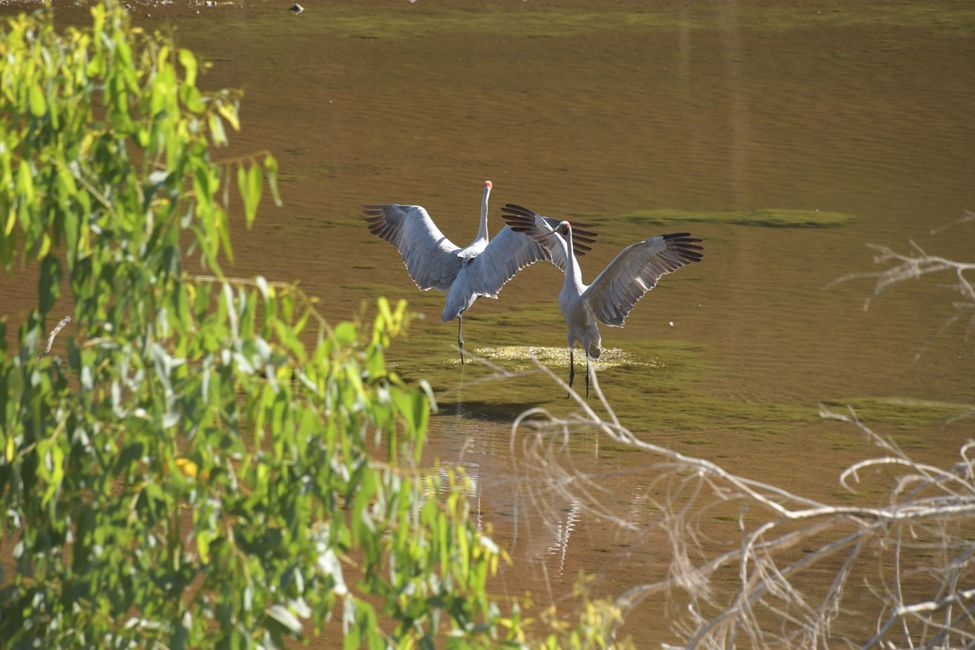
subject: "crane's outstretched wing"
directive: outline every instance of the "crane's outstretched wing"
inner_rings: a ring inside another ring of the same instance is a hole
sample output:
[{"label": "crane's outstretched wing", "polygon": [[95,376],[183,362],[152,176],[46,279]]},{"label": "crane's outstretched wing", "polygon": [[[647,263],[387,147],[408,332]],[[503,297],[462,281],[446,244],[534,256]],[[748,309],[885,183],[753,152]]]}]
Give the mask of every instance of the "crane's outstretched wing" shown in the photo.
[{"label": "crane's outstretched wing", "polygon": [[496,298],[499,291],[518,271],[538,261],[549,259],[549,254],[539,243],[532,239],[505,227],[494,236],[484,250],[469,263],[468,276],[471,281],[471,290],[476,294]]},{"label": "crane's outstretched wing", "polygon": [[385,204],[364,206],[365,219],[371,232],[390,243],[398,249],[410,276],[418,287],[423,290],[433,289],[448,290],[460,269],[461,261],[455,253],[461,249],[445,237],[422,206],[414,205]]},{"label": "crane's outstretched wing", "polygon": [[[511,203],[502,206],[502,214],[509,227],[516,233],[521,233],[538,242],[546,252],[547,259],[565,273],[567,248],[564,241],[559,241],[562,235],[551,235],[561,221],[541,215],[527,208]],[[590,224],[572,223],[573,229],[573,245],[575,254],[578,258],[591,250],[591,245],[595,242],[596,232],[584,228],[591,228]]]},{"label": "crane's outstretched wing", "polygon": [[703,256],[700,239],[691,237],[689,233],[675,233],[652,237],[624,248],[606,267],[583,294],[598,319],[608,325],[622,326],[628,313],[643,296],[654,287],[661,276],[674,271],[690,263],[700,261]]}]

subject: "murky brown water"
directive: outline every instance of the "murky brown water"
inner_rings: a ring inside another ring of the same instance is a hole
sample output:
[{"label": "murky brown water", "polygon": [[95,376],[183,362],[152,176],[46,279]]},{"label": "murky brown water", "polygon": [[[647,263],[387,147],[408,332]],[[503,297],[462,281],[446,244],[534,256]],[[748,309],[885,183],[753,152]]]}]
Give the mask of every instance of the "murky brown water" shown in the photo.
[{"label": "murky brown water", "polygon": [[[510,200],[552,215],[584,215],[602,230],[598,246],[581,262],[588,280],[624,245],[658,232],[688,229],[705,240],[705,261],[667,277],[631,314],[624,329],[602,327],[604,345],[630,355],[627,363],[601,370],[599,379],[624,424],[651,441],[720,462],[730,470],[815,497],[838,496],[837,470],[874,452],[856,431],[817,418],[819,402],[898,397],[972,403],[975,355],[962,323],[941,329],[954,312],[947,278],[901,285],[862,309],[870,281],[823,287],[843,274],[873,270],[867,241],[906,249],[910,239],[943,256],[975,260],[972,224],[930,234],[975,206],[975,18],[967,2],[924,4],[741,2],[519,2],[309,2],[301,16],[287,12],[288,2],[212,8],[175,16],[179,40],[215,63],[207,84],[245,88],[242,132],[233,152],[269,147],[281,162],[284,208],[264,207],[253,231],[235,233],[236,273],[300,282],[334,321],[354,317],[379,297],[406,298],[422,317],[389,355],[406,377],[432,381],[443,411],[434,421],[434,454],[462,461],[477,478],[476,504],[516,562],[503,576],[504,589],[546,603],[568,593],[580,570],[596,574],[595,592],[610,595],[665,576],[668,551],[601,522],[575,503],[554,499],[541,514],[529,498],[520,464],[509,452],[510,421],[522,410],[539,405],[561,414],[573,409],[558,387],[537,374],[492,383],[484,366],[456,367],[453,324],[439,323],[443,295],[416,291],[391,247],[370,235],[357,216],[363,202],[421,202],[453,241],[466,245],[476,231],[481,182],[493,180],[491,232],[501,227],[498,208]],[[496,301],[481,299],[464,320],[469,351],[504,346],[563,346],[565,332],[556,301],[560,278],[553,266],[535,266],[515,278]],[[648,457],[612,447],[588,433],[572,441],[570,456],[608,489],[600,496],[611,511],[647,523]],[[814,210],[854,215],[852,223],[832,228],[747,226],[720,222],[640,224],[621,215],[660,209],[692,211]],[[926,460],[950,464],[973,422],[907,415],[898,424],[879,411],[874,424]],[[636,611],[626,630],[643,647],[668,638],[666,617],[649,602]]]}]

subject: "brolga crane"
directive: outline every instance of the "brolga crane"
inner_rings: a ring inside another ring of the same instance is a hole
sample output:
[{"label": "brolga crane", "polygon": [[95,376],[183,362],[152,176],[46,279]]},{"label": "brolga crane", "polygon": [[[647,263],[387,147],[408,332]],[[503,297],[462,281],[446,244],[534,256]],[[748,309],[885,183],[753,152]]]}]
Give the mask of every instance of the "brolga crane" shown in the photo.
[{"label": "brolga crane", "polygon": [[[484,181],[479,228],[475,239],[466,247],[458,247],[443,234],[423,207],[418,205],[389,204],[364,206],[364,212],[370,231],[398,248],[409,275],[420,290],[437,289],[448,293],[441,317],[444,322],[458,320],[457,341],[462,366],[464,362],[462,327],[464,314],[481,295],[497,299],[500,290],[518,271],[540,260],[547,260],[564,270],[564,256],[553,258],[550,249],[505,227],[489,242],[487,221],[489,196],[493,186],[491,181]],[[595,233],[576,229],[576,254],[583,255],[594,241]],[[551,220],[552,228],[559,222]]]},{"label": "brolga crane", "polygon": [[686,233],[675,233],[654,236],[626,247],[609,263],[589,286],[584,283],[578,262],[573,255],[578,245],[573,239],[578,237],[569,221],[561,221],[551,230],[539,226],[540,220],[555,221],[515,204],[506,204],[502,209],[506,223],[513,231],[525,234],[546,246],[563,250],[566,261],[563,284],[559,297],[559,305],[568,329],[567,336],[570,359],[569,384],[570,388],[574,378],[574,344],[579,341],[586,355],[586,398],[589,394],[590,359],[599,358],[601,339],[596,321],[612,326],[622,327],[626,317],[640,299],[655,286],[659,278],[703,257],[701,240]]}]

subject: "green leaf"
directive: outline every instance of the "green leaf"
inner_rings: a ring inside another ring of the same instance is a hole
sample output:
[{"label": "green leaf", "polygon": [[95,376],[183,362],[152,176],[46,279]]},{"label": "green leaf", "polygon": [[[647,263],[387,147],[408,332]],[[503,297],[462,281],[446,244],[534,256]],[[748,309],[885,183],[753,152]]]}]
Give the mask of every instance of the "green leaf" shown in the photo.
[{"label": "green leaf", "polygon": [[199,532],[196,537],[197,547],[200,557],[201,562],[204,564],[208,564],[210,559],[210,544],[212,540],[212,532],[205,530]]},{"label": "green leaf", "polygon": [[36,83],[31,85],[29,92],[29,106],[31,114],[36,117],[43,117],[47,110],[47,103],[45,99],[43,91],[39,84]]},{"label": "green leaf", "polygon": [[188,110],[194,113],[202,113],[206,110],[207,104],[202,93],[196,87],[185,87],[181,89],[181,96]]},{"label": "green leaf", "polygon": [[282,203],[279,192],[277,180],[278,174],[278,164],[275,158],[270,154],[265,156],[263,161],[264,169],[275,206],[281,207]]},{"label": "green leaf", "polygon": [[41,238],[41,243],[37,255],[37,259],[42,259],[50,250],[52,242],[50,237],[47,232],[43,232]]},{"label": "green leaf", "polygon": [[59,259],[54,255],[47,255],[42,259],[39,281],[39,288],[38,295],[40,303],[39,307],[42,314],[47,314],[53,307],[60,296],[61,267]]},{"label": "green leaf", "polygon": [[220,146],[227,145],[228,141],[223,125],[223,121],[218,114],[211,114],[208,119],[211,137],[215,145]]},{"label": "green leaf", "polygon": [[285,606],[278,604],[271,607],[268,612],[269,616],[280,623],[290,631],[296,634],[300,634],[303,628],[299,619]]},{"label": "green leaf", "polygon": [[257,212],[261,197],[261,168],[255,163],[250,166],[247,175],[247,188],[248,200],[244,203],[249,207],[247,211],[247,224],[248,228],[252,225]]},{"label": "green leaf", "polygon": [[178,55],[179,61],[186,71],[185,82],[188,86],[195,86],[197,74],[197,61],[195,56],[189,49],[180,49]]},{"label": "green leaf", "polygon": [[222,101],[217,104],[217,109],[219,113],[231,126],[235,131],[239,131],[240,128],[238,114],[236,107],[228,101]]},{"label": "green leaf", "polygon": [[251,196],[249,190],[249,182],[247,169],[242,162],[237,168],[237,180],[238,188],[245,211],[245,218],[247,227],[249,228],[256,214],[256,210],[251,201]]},{"label": "green leaf", "polygon": [[29,163],[25,159],[21,159],[18,169],[17,186],[17,192],[23,196],[25,203],[30,204],[35,200],[33,176]]}]

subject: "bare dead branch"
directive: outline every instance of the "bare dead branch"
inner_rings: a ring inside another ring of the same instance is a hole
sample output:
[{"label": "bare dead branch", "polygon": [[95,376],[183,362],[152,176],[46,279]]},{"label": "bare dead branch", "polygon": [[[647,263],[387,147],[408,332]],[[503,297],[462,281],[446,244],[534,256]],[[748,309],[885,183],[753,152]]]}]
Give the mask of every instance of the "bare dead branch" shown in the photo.
[{"label": "bare dead branch", "polygon": [[[948,612],[959,600],[971,601],[966,591],[974,578],[975,539],[965,533],[975,532],[975,484],[971,441],[960,448],[961,461],[948,469],[914,461],[891,440],[866,427],[853,412],[820,411],[824,417],[852,424],[884,453],[854,464],[840,474],[840,483],[852,491],[866,468],[883,468],[891,483],[890,503],[868,506],[823,503],[756,480],[738,476],[709,461],[691,457],[637,438],[612,416],[599,417],[592,404],[571,392],[582,412],[561,419],[540,408],[524,413],[513,425],[510,443],[514,457],[540,477],[525,489],[536,492],[534,504],[544,510],[552,496],[580,501],[590,514],[629,532],[642,525],[646,539],[663,536],[671,551],[669,573],[660,580],[631,588],[615,602],[624,617],[651,595],[683,593],[689,604],[673,626],[687,648],[715,648],[743,644],[825,648],[848,642],[858,646],[865,642],[837,635],[836,626],[846,615],[844,601],[851,589],[872,595],[879,642],[888,645],[921,644],[937,639],[943,644],[966,644],[975,632],[970,607]],[[649,524],[623,515],[600,503],[604,492],[596,478],[574,467],[566,446],[570,435],[584,428],[595,429],[612,440],[647,452],[654,460],[646,467],[658,496],[648,496],[645,506],[656,514]],[[720,505],[739,505],[738,547],[707,557],[711,547],[700,540],[700,524]],[[801,575],[822,566],[834,567],[832,577],[823,592],[809,593]],[[852,586],[850,579],[876,560],[885,570],[868,584]],[[936,585],[931,599],[905,603],[906,593],[916,596],[921,582]],[[728,594],[719,576],[735,570],[737,592]],[[595,380],[594,385],[601,406],[611,413]],[[569,390],[550,370],[540,367],[554,381]]]}]

